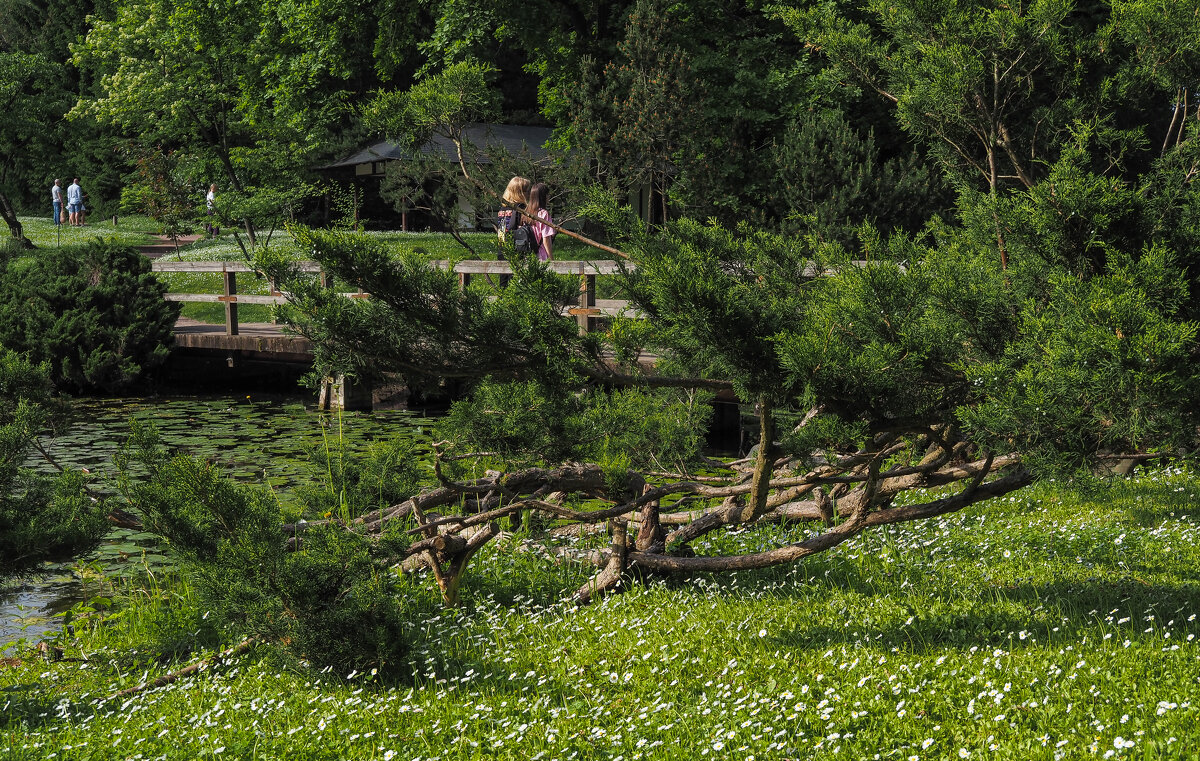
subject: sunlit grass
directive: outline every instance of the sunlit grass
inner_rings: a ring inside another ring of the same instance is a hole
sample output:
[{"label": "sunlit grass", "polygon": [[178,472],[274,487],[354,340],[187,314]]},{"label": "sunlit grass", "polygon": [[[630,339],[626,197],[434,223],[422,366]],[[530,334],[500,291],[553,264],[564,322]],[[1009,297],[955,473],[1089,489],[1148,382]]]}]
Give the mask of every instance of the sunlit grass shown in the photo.
[{"label": "sunlit grass", "polygon": [[[559,601],[587,574],[490,549],[471,566],[464,607],[411,623],[417,644],[399,682],[384,682],[369,674],[316,674],[261,650],[230,664],[130,700],[104,702],[104,696],[179,665],[148,665],[119,624],[78,631],[66,653],[89,661],[48,664],[34,657],[0,672],[0,747],[19,757],[93,758],[253,757],[267,759],[350,758],[410,759],[869,758],[928,759],[1197,758],[1200,696],[1200,478],[1188,469],[1162,469],[1082,495],[1047,483],[945,518],[870,533],[796,566],[773,571],[675,582],[657,581],[583,609]],[[757,534],[738,531],[696,549],[708,552],[758,547]],[[417,579],[419,593],[432,596],[429,579]]]},{"label": "sunlit grass", "polygon": [[110,220],[91,216],[87,225],[83,227],[72,227],[68,225],[55,226],[49,213],[46,217],[19,217],[25,234],[34,244],[40,247],[74,246],[83,244],[97,237],[131,245],[140,245],[150,242],[153,235],[158,232],[158,225],[148,217],[136,216],[120,217],[115,227]]}]

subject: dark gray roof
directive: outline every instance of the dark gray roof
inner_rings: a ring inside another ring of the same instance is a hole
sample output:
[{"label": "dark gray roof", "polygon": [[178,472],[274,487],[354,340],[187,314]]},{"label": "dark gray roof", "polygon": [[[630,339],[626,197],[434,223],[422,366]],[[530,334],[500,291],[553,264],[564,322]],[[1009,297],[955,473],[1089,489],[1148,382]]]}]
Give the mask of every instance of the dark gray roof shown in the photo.
[{"label": "dark gray roof", "polygon": [[[544,145],[550,140],[552,130],[546,127],[494,124],[474,124],[464,129],[464,138],[480,150],[476,163],[485,164],[492,163],[487,154],[488,147],[498,146],[513,154],[518,154],[526,147],[534,160],[544,158],[548,153]],[[325,169],[344,167],[386,160],[404,159],[409,155],[407,150],[389,141],[381,141],[360,150],[345,158],[321,167]],[[427,155],[439,155],[448,161],[457,162],[457,157],[453,142],[444,136],[436,135],[419,148],[421,153]]]}]

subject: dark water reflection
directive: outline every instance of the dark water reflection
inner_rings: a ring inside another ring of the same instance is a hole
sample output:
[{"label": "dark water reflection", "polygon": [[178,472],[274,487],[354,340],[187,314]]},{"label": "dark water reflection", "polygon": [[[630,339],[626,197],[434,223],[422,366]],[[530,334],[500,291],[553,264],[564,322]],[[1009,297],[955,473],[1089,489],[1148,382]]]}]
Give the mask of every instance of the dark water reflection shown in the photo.
[{"label": "dark water reflection", "polygon": [[[112,473],[112,458],[128,435],[131,419],[154,423],[166,445],[213,462],[233,478],[248,483],[264,483],[284,494],[290,486],[309,480],[308,455],[312,448],[324,446],[340,437],[352,451],[374,441],[397,436],[425,438],[433,419],[414,412],[320,413],[306,397],[260,394],[215,396],[183,396],[77,400],[77,418],[71,429],[58,436],[42,440],[46,450],[64,467],[88,470],[100,477],[93,489],[112,491],[104,476]],[[0,647],[22,638],[32,642],[59,628],[59,620],[51,617],[89,596],[70,563],[50,568],[47,576],[0,590]],[[170,562],[146,536],[117,529],[96,553],[79,561],[110,575],[128,576]],[[52,472],[54,468],[40,459],[30,459],[28,466]]]}]

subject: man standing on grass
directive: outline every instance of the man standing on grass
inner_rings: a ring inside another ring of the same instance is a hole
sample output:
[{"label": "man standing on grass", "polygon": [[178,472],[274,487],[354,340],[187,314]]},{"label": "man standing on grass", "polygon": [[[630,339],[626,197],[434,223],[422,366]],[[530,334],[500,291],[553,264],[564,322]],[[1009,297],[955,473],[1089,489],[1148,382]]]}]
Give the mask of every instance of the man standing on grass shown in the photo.
[{"label": "man standing on grass", "polygon": [[79,184],[79,178],[74,178],[72,183],[67,189],[67,200],[70,224],[73,226],[81,226],[82,222],[82,217],[81,213],[82,205],[82,189]]},{"label": "man standing on grass", "polygon": [[53,214],[54,223],[56,227],[61,224],[63,200],[62,191],[60,184],[60,180],[56,178],[51,189]]}]

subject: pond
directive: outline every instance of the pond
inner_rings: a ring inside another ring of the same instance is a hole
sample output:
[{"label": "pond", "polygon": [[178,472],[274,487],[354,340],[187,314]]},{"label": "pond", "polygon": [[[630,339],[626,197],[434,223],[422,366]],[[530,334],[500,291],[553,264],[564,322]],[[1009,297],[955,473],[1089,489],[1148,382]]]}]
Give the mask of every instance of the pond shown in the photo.
[{"label": "pond", "polygon": [[[129,432],[130,420],[152,421],[166,445],[212,462],[241,482],[266,484],[282,492],[308,479],[308,452],[340,436],[352,451],[376,440],[398,436],[423,438],[435,419],[414,412],[396,411],[321,413],[305,397],[262,394],[218,396],[168,396],[110,399],[81,399],[76,402],[77,418],[68,432],[42,442],[51,456],[65,467],[86,469],[100,478],[93,488],[99,491],[113,491],[103,475],[113,472],[112,459]],[[148,535],[116,528],[97,551],[77,562],[52,566],[46,575],[25,584],[6,587],[0,593],[0,649],[17,640],[35,641],[59,627],[59,619],[53,617],[95,593],[83,580],[113,574],[124,576],[169,568],[173,562]],[[28,466],[51,472],[54,468],[39,457],[29,461]]]}]

